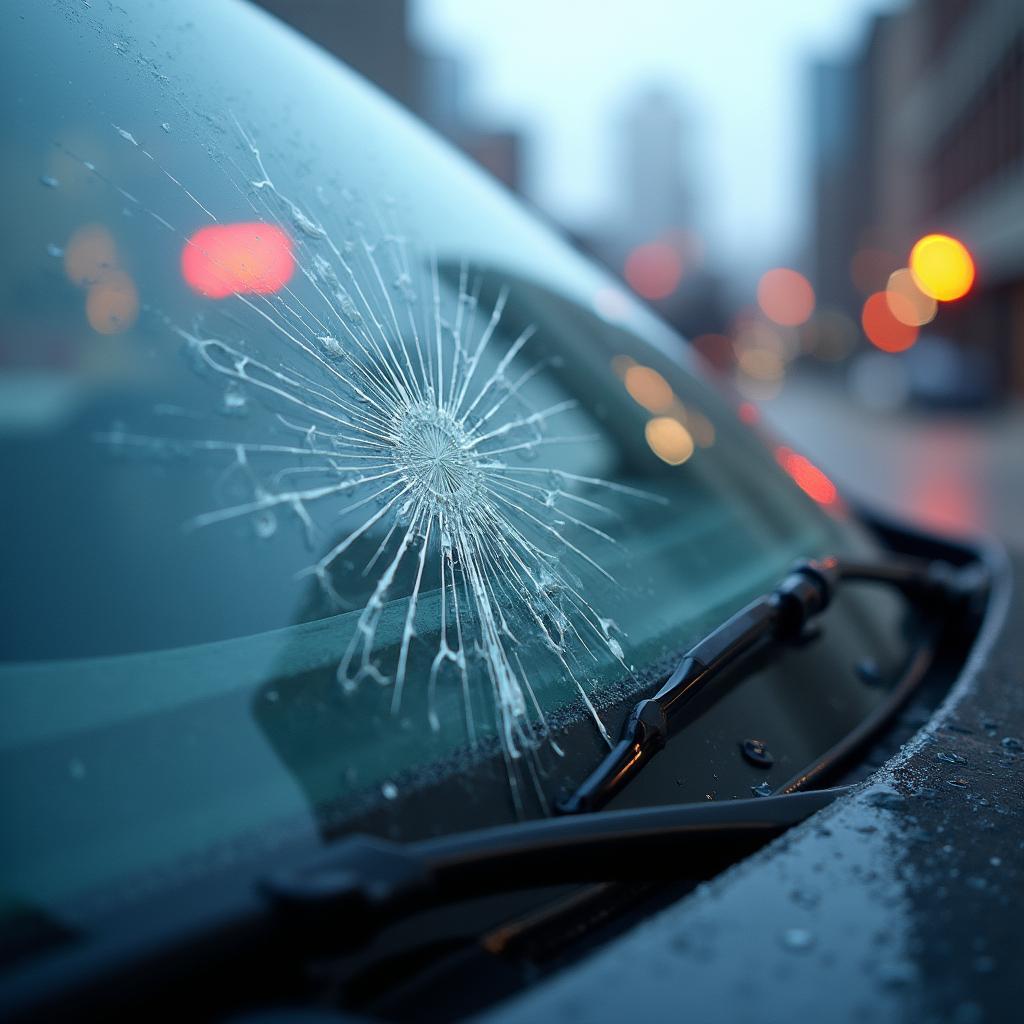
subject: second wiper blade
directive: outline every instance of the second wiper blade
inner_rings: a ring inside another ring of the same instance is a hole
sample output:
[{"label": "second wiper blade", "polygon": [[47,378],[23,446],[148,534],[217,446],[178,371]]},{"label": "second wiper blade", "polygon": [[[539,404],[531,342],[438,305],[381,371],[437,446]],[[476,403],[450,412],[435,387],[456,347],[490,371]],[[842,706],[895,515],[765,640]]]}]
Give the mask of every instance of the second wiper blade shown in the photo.
[{"label": "second wiper blade", "polygon": [[773,797],[612,811],[590,816],[549,818],[400,844],[370,835],[353,835],[335,844],[304,866],[274,875],[263,882],[263,889],[278,913],[305,942],[339,945],[359,943],[386,922],[424,907],[485,893],[528,887],[584,882],[669,877],[699,881],[710,877],[824,807],[852,786]]}]

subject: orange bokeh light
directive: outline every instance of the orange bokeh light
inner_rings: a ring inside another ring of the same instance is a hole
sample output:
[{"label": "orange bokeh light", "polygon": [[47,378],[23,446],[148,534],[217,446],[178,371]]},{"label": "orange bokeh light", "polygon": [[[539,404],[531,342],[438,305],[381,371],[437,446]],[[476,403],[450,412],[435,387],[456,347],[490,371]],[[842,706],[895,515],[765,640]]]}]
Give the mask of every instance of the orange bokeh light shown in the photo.
[{"label": "orange bokeh light", "polygon": [[662,416],[649,420],[645,428],[645,437],[650,448],[660,459],[670,465],[679,465],[687,461],[694,452],[694,439],[685,426],[673,417]]},{"label": "orange bokeh light", "polygon": [[274,225],[258,222],[207,226],[194,233],[182,249],[181,266],[184,279],[192,289],[209,298],[223,298],[236,293],[270,294],[280,290],[291,278],[295,265],[291,239],[284,231]]},{"label": "orange bokeh light", "polygon": [[894,316],[889,304],[886,292],[877,292],[868,297],[864,304],[861,319],[862,327],[866,336],[876,347],[885,352],[892,353],[900,352],[910,348],[918,338],[918,327],[901,322]]},{"label": "orange bokeh light", "polygon": [[915,282],[924,293],[939,301],[953,301],[966,295],[973,284],[975,276],[974,262],[967,248],[957,239],[941,234],[930,234],[920,239],[914,246],[910,255],[909,266]]},{"label": "orange bokeh light", "polygon": [[664,299],[674,292],[680,282],[683,271],[682,259],[674,247],[667,243],[656,241],[637,246],[628,255],[625,264],[625,277],[630,286],[642,297],[652,300]]},{"label": "orange bokeh light", "polygon": [[133,279],[125,272],[118,270],[111,270],[89,288],[86,301],[86,316],[91,327],[100,334],[114,334],[122,332],[132,326],[136,320],[139,312],[139,296]]},{"label": "orange bokeh light", "polygon": [[654,413],[664,412],[671,408],[675,400],[672,388],[660,373],[649,367],[637,364],[626,369],[624,377],[625,387],[632,398],[638,403]]},{"label": "orange bokeh light", "polygon": [[776,460],[799,487],[815,501],[826,506],[833,505],[838,497],[838,492],[833,482],[816,466],[804,456],[785,446],[778,446],[775,450]]},{"label": "orange bokeh light", "polygon": [[67,276],[75,285],[87,287],[100,280],[104,275],[117,267],[117,254],[115,241],[107,228],[99,224],[87,224],[76,230],[66,244],[64,252],[64,265]]},{"label": "orange bokeh light", "polygon": [[815,301],[814,291],[806,278],[798,272],[787,268],[775,268],[765,273],[759,281],[757,291],[758,303],[766,317],[781,326],[795,327],[805,323],[810,317],[814,309]]},{"label": "orange bokeh light", "polygon": [[920,327],[932,321],[936,315],[937,303],[935,299],[921,291],[908,268],[901,268],[891,274],[885,291],[889,308],[895,318],[905,325]]}]

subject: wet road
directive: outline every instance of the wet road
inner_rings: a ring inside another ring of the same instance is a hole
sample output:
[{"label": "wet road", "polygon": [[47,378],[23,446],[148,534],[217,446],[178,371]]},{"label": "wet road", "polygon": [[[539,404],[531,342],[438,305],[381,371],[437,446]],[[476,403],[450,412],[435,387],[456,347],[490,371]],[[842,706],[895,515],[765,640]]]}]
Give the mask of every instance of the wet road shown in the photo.
[{"label": "wet road", "polygon": [[865,409],[837,389],[806,379],[789,379],[781,396],[762,407],[767,425],[781,437],[820,465],[850,497],[867,501],[884,511],[898,514],[940,532],[960,534],[991,533],[1024,552],[1024,406],[997,412],[969,413],[909,411],[883,412]]}]

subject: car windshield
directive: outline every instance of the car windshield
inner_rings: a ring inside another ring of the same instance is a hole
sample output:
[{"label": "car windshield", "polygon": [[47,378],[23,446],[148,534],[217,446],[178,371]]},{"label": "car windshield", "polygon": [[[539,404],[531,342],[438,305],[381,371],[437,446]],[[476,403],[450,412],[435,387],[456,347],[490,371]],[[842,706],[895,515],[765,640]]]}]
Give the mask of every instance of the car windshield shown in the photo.
[{"label": "car windshield", "polygon": [[[814,504],[700,378],[681,342],[641,306],[366,84],[264,16],[239,6],[196,1],[122,15],[71,4],[41,5],[23,17],[5,66],[0,181],[8,206],[8,243],[0,252],[0,451],[4,626],[0,642],[0,735],[3,879],[9,901],[49,904],[285,826],[318,838],[368,807],[397,805],[429,776],[471,772],[475,757],[499,757],[507,766],[508,792],[477,818],[512,818],[536,751],[558,752],[558,729],[578,720],[599,737],[603,710],[635,694],[645,673],[777,579],[795,557],[862,545],[852,526]],[[564,783],[557,766],[529,783],[550,796]],[[448,808],[432,807],[432,829],[448,828]]]}]

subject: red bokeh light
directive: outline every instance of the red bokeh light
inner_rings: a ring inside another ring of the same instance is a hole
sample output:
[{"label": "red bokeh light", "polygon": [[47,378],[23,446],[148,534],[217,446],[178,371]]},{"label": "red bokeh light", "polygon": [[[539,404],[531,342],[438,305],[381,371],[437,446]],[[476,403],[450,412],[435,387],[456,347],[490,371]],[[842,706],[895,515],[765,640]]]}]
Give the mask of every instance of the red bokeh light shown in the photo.
[{"label": "red bokeh light", "polygon": [[751,426],[757,424],[760,419],[760,412],[757,406],[753,402],[745,401],[740,404],[737,409],[737,413],[741,421],[746,424]]},{"label": "red bokeh light", "polygon": [[814,291],[806,278],[798,272],[787,268],[776,268],[764,273],[758,284],[757,293],[758,303],[766,317],[781,326],[794,327],[805,323],[810,317],[814,309],[815,301]]},{"label": "red bokeh light", "polygon": [[918,338],[918,327],[903,323],[894,316],[889,304],[886,292],[874,292],[865,302],[862,311],[861,321],[864,333],[875,346],[884,352],[893,353],[904,351],[912,346]]},{"label": "red bokeh light", "polygon": [[682,259],[674,247],[667,243],[657,241],[638,246],[630,251],[625,262],[625,277],[630,286],[642,297],[653,300],[663,299],[673,293],[681,280],[683,269]]},{"label": "red bokeh light", "polygon": [[195,232],[182,250],[181,267],[184,280],[195,291],[209,298],[223,298],[236,293],[271,294],[281,289],[291,279],[295,266],[291,238],[275,225],[257,222],[207,226]]},{"label": "red bokeh light", "polygon": [[837,489],[832,481],[806,457],[785,446],[778,446],[775,450],[776,460],[799,487],[815,501],[826,506],[832,505],[837,501],[838,495]]}]

